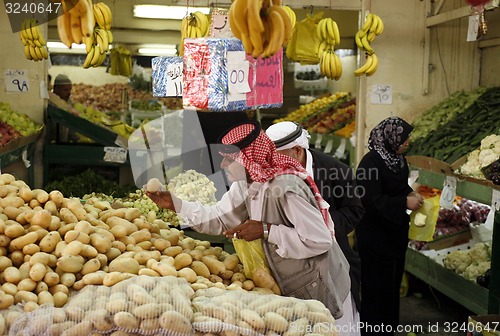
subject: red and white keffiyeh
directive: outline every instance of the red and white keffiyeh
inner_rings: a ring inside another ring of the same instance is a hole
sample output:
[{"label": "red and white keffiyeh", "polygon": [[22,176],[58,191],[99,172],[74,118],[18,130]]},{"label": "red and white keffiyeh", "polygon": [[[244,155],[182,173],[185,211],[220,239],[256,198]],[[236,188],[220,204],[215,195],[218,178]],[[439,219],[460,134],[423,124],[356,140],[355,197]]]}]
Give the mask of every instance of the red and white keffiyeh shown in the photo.
[{"label": "red and white keffiyeh", "polygon": [[[332,233],[333,238],[333,228],[330,228],[329,221],[328,204],[322,197],[316,184],[313,179],[296,159],[278,153],[272,140],[260,129],[260,125],[257,123],[248,122],[235,127],[225,134],[221,139],[222,145],[234,145],[238,147],[232,152],[221,151],[221,155],[230,157],[245,167],[249,174],[252,181],[264,183],[269,181],[280,175],[291,174],[298,176],[306,182],[313,193],[322,214],[325,223]],[[247,145],[244,140],[256,132],[259,132],[255,139]]]}]

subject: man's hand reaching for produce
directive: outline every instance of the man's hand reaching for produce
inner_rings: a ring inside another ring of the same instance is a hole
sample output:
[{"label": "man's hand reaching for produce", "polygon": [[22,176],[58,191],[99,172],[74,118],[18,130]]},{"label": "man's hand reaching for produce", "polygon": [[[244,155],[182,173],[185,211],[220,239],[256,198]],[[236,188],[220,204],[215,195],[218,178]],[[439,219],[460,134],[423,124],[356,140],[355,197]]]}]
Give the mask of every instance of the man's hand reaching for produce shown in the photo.
[{"label": "man's hand reaching for produce", "polygon": [[155,203],[161,208],[169,209],[175,211],[175,208],[173,199],[171,193],[167,191],[160,191],[152,192],[146,191],[146,195]]}]

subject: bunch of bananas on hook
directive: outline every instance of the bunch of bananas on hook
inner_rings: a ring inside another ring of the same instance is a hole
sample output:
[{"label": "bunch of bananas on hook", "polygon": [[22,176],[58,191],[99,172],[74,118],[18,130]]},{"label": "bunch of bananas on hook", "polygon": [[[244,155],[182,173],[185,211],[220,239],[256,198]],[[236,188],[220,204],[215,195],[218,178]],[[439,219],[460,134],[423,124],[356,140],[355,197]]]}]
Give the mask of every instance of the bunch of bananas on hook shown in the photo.
[{"label": "bunch of bananas on hook", "polygon": [[87,68],[100,66],[105,60],[111,44],[113,41],[113,35],[111,31],[112,18],[111,9],[105,4],[101,2],[92,5],[93,14],[95,18],[95,26],[92,34],[84,39],[87,55],[84,61],[83,68],[87,69]]},{"label": "bunch of bananas on hook", "polygon": [[206,37],[210,30],[210,21],[207,15],[199,11],[196,11],[184,17],[181,22],[181,29],[180,27],[181,35],[181,40],[179,54],[181,57],[183,54],[183,44],[184,38],[197,38]]},{"label": "bunch of bananas on hook", "polygon": [[282,5],[280,0],[234,0],[231,5],[229,12],[229,21],[231,30],[235,37],[241,40],[246,53],[255,58],[261,57],[266,58],[273,56],[283,47],[287,45],[292,35],[293,29],[296,19],[295,14],[291,8]]},{"label": "bunch of bananas on hook", "polygon": [[46,45],[46,41],[42,34],[40,30],[38,21],[35,19],[25,19],[22,24],[20,32],[20,37],[22,42],[24,46],[24,51],[25,57],[29,60],[38,61],[43,60],[48,58],[48,53]]},{"label": "bunch of bananas on hook", "polygon": [[359,68],[354,71],[355,76],[360,76],[365,75],[370,76],[374,74],[378,67],[379,62],[374,50],[370,44],[376,36],[381,34],[384,30],[384,26],[383,22],[379,16],[373,13],[368,13],[365,21],[360,30],[356,33],[355,37],[355,41],[359,49],[365,51],[365,55],[366,59],[365,63]]},{"label": "bunch of bananas on hook", "polygon": [[317,54],[319,59],[320,73],[327,77],[328,79],[339,80],[342,73],[342,66],[340,58],[334,51],[334,46],[340,44],[340,32],[337,23],[331,18],[323,18],[318,23],[316,29],[317,40],[316,42]]}]

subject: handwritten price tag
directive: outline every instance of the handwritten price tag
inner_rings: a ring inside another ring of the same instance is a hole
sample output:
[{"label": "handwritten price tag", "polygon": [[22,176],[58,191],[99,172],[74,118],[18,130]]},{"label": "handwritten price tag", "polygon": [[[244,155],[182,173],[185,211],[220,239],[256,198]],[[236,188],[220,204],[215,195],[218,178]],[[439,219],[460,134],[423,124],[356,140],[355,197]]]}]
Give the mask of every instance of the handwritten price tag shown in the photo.
[{"label": "handwritten price tag", "polygon": [[453,207],[454,197],[455,199],[456,193],[456,189],[457,181],[456,177],[448,176],[446,176],[446,180],[445,180],[443,189],[441,195],[440,200],[440,204],[443,208],[450,209]]},{"label": "handwritten price tag", "polygon": [[166,97],[177,97],[182,96],[182,91],[183,63],[172,63],[167,65],[167,72],[168,76],[166,90]]},{"label": "handwritten price tag", "polygon": [[370,102],[373,104],[392,104],[392,86],[390,85],[373,85],[371,90],[370,97]]},{"label": "handwritten price tag", "polygon": [[248,81],[249,71],[249,62],[245,58],[245,51],[231,51],[227,53],[228,88],[229,91],[228,98],[229,101],[240,101],[246,99],[246,93],[251,91]]},{"label": "handwritten price tag", "polygon": [[8,69],[4,71],[5,82],[5,86],[6,92],[29,92],[29,87],[28,70],[20,69]]},{"label": "handwritten price tag", "polygon": [[118,147],[104,147],[104,156],[103,160],[108,162],[123,163],[126,161],[127,155],[127,149]]}]

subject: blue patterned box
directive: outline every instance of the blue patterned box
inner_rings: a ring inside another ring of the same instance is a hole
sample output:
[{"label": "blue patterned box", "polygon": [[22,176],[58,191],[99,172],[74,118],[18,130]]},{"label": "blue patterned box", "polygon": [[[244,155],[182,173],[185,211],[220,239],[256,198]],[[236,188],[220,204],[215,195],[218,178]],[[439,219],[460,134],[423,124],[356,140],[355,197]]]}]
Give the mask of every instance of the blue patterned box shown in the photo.
[{"label": "blue patterned box", "polygon": [[233,38],[199,38],[197,39],[185,39],[184,46],[183,104],[185,108],[195,108],[200,110],[217,112],[232,111],[239,111],[264,107],[281,107],[283,100],[283,88],[282,55],[281,51],[276,55],[267,59],[253,59],[250,55],[246,55],[241,40]]},{"label": "blue patterned box", "polygon": [[182,84],[183,62],[183,57],[156,57],[152,59],[152,89],[154,97],[178,97],[182,96]]}]

